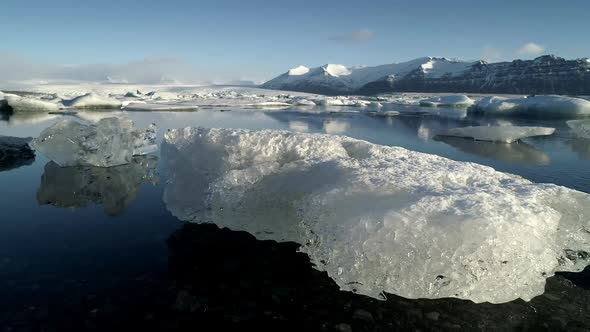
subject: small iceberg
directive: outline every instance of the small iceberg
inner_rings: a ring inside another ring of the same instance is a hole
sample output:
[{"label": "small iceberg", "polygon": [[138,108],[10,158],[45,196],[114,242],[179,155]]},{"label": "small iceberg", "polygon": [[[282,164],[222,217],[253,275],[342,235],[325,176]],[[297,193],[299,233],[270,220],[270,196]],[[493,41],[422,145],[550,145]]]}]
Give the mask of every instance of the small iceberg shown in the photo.
[{"label": "small iceberg", "polygon": [[543,127],[508,126],[470,126],[468,127],[454,128],[439,132],[438,136],[447,136],[467,138],[472,138],[476,140],[507,143],[512,143],[523,138],[537,136],[546,136],[551,135],[555,132],[555,128]]},{"label": "small iceberg", "polygon": [[32,112],[46,111],[44,112],[57,111],[64,106],[63,105],[49,101],[37,99],[30,97],[26,97],[13,94],[3,94],[4,99],[5,103],[5,107],[7,107],[15,112],[34,111]]},{"label": "small iceberg", "polygon": [[384,292],[410,298],[440,298],[453,297],[480,302],[503,303],[520,298],[527,301],[544,292],[546,280],[557,271],[581,272],[590,262],[590,195],[557,185],[533,183],[519,176],[498,172],[491,168],[473,163],[461,162],[397,147],[383,146],[342,136],[295,133],[289,131],[216,129],[192,128],[169,130],[162,145],[162,158],[169,175],[163,198],[168,210],[181,220],[199,223],[211,223],[237,231],[247,231],[261,240],[290,241],[302,244],[300,250],[309,256],[316,268],[326,272],[342,290],[352,291],[380,299]]},{"label": "small iceberg", "polygon": [[474,104],[474,100],[464,95],[449,95],[447,96],[442,96],[424,99],[420,100],[419,103],[420,106],[433,107],[468,107]]},{"label": "small iceberg", "polygon": [[107,97],[101,96],[95,93],[88,93],[84,95],[79,96],[67,101],[64,101],[64,105],[71,108],[80,108],[103,109],[122,108],[122,102],[116,99]]},{"label": "small iceberg", "polygon": [[55,124],[44,130],[39,137],[32,140],[31,146],[44,155],[61,166],[88,166],[109,167],[126,164],[132,161],[133,156],[148,153],[156,149],[156,125],[152,124],[144,130],[136,130],[131,119],[111,117],[102,119],[95,124],[84,124],[71,120],[66,120]]},{"label": "small iceberg", "polygon": [[590,139],[590,120],[571,120],[566,122],[566,123],[573,131],[577,137]]},{"label": "small iceberg", "polygon": [[200,108],[196,105],[187,105],[180,103],[149,103],[141,102],[143,103],[134,102],[130,103],[124,107],[124,110],[129,111],[154,111],[158,112],[167,111],[175,112],[186,111],[196,111]]},{"label": "small iceberg", "polygon": [[526,116],[535,117],[571,117],[590,116],[590,101],[584,99],[564,96],[546,95],[540,96],[531,96],[523,98],[507,98],[495,96],[482,98],[470,108],[470,111],[493,115]]}]

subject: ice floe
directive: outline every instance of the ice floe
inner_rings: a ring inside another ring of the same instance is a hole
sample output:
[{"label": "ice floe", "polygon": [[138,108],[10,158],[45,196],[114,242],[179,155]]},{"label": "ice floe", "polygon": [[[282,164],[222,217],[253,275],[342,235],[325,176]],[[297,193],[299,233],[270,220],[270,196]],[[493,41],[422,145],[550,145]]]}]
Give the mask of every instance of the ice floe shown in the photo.
[{"label": "ice floe", "polygon": [[474,100],[464,95],[448,95],[446,96],[434,97],[421,100],[418,103],[422,106],[433,107],[466,107],[471,106],[474,102]]},{"label": "ice floe", "polygon": [[13,94],[3,94],[3,97],[7,106],[9,106],[12,110],[16,112],[27,111],[58,111],[63,105],[53,102],[30,97],[21,96]]},{"label": "ice floe", "polygon": [[476,140],[488,141],[495,142],[512,143],[523,138],[537,136],[546,136],[551,135],[555,132],[555,128],[543,127],[510,126],[509,126],[472,126],[468,127],[453,128],[439,132],[438,135],[445,136],[449,136],[467,138],[472,138]]},{"label": "ice floe", "polygon": [[521,98],[508,98],[495,96],[483,98],[472,106],[471,110],[477,112],[481,112],[485,114],[498,115],[533,116],[534,117],[569,117],[590,116],[590,101],[578,98],[563,96],[543,95],[532,96]]},{"label": "ice floe", "polygon": [[68,107],[75,108],[90,108],[99,109],[119,108],[122,106],[122,102],[116,99],[99,95],[95,93],[88,93],[81,96],[79,96],[67,101],[64,101],[64,105]]},{"label": "ice floe", "polygon": [[129,163],[134,155],[138,155],[155,150],[155,142],[156,128],[154,123],[144,130],[136,130],[131,119],[112,117],[99,120],[96,124],[84,124],[71,120],[61,121],[44,130],[39,137],[35,138],[31,143],[32,147],[62,167],[67,166],[89,166],[110,167]]},{"label": "ice floe", "polygon": [[250,232],[261,240],[294,241],[302,244],[300,250],[309,255],[318,269],[323,270],[343,289],[379,298],[386,292],[410,298],[434,298],[455,297],[480,302],[502,303],[519,298],[528,300],[543,293],[546,279],[557,271],[579,271],[588,265],[590,244],[590,195],[552,184],[539,184],[477,164],[457,161],[395,147],[381,146],[342,136],[297,133],[282,131],[257,131],[222,129],[185,128],[168,131],[161,149],[169,175],[164,194],[165,204],[172,214],[184,221],[214,223],[221,227]]},{"label": "ice floe", "polygon": [[566,122],[566,123],[573,131],[578,137],[590,139],[590,120],[571,120]]}]

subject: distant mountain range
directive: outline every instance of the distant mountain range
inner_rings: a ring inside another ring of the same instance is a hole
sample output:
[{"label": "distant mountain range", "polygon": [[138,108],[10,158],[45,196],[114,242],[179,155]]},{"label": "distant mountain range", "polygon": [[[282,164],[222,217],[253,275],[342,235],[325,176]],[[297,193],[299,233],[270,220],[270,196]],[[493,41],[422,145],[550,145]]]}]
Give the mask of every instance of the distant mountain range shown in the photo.
[{"label": "distant mountain range", "polygon": [[530,60],[516,60],[509,62],[489,63],[485,61],[464,61],[456,59],[428,57],[420,58],[402,63],[361,67],[346,67],[342,65],[330,64],[315,68],[297,67],[263,84],[263,88],[304,92],[332,95],[350,94],[369,95],[392,92],[425,92],[531,94],[590,95],[590,59],[586,58],[569,60],[551,55],[546,55]]}]

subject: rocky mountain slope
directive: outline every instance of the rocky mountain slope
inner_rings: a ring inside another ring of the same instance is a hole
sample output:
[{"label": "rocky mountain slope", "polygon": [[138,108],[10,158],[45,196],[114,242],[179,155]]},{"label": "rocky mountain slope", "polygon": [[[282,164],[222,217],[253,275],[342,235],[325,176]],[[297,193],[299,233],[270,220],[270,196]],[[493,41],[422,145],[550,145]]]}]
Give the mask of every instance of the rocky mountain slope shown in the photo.
[{"label": "rocky mountain slope", "polygon": [[569,60],[551,55],[545,55],[532,60],[516,60],[509,62],[490,63],[483,61],[468,62],[455,59],[426,57],[402,63],[368,67],[354,67],[350,68],[340,65],[329,64],[317,68],[297,67],[263,84],[263,88],[317,93],[330,95],[345,94],[355,94],[368,95],[391,92],[454,92],[477,93],[537,94],[590,95],[590,60],[586,58]]}]

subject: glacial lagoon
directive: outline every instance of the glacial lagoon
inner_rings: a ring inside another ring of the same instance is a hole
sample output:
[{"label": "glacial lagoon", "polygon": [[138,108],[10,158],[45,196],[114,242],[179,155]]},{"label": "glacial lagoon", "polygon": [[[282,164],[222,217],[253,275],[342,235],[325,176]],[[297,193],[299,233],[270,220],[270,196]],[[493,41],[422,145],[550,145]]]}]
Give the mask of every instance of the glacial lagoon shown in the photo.
[{"label": "glacial lagoon", "polygon": [[[458,298],[410,299],[394,293],[364,294],[363,285],[343,287],[300,248],[308,243],[274,242],[272,235],[262,236],[238,230],[220,229],[214,224],[185,224],[163,199],[173,171],[160,152],[135,159],[130,164],[104,169],[92,167],[59,167],[38,152],[33,163],[0,172],[2,220],[0,224],[0,325],[31,330],[51,326],[59,330],[81,327],[148,328],[156,321],[164,328],[177,329],[199,323],[220,326],[247,326],[261,321],[269,327],[279,327],[287,321],[299,320],[301,329],[323,327],[327,330],[386,330],[391,328],[450,329],[512,328],[582,330],[590,325],[590,271],[558,273],[548,278],[544,292],[528,301],[518,299],[495,304]],[[191,127],[289,130],[295,132],[343,135],[381,145],[400,147],[456,160],[489,166],[499,171],[517,175],[535,183],[552,183],[590,194],[590,139],[577,137],[565,120],[485,117],[465,114],[460,109],[389,105],[387,111],[399,111],[400,115],[378,116],[367,110],[361,112],[313,113],[307,109],[255,110],[232,107],[201,109],[195,112],[78,111],[70,114],[20,113],[5,115],[0,123],[0,135],[35,138],[47,127],[64,119],[91,122],[110,116],[127,116],[140,128],[157,123],[159,144],[169,129]],[[557,128],[552,136],[526,138],[512,145],[436,135],[450,128],[499,124]],[[281,211],[269,209],[263,219],[281,218]],[[575,259],[588,260],[582,252],[574,252]],[[193,190],[206,192],[209,182]],[[265,232],[273,233],[273,223],[267,223]],[[486,288],[477,291],[486,299]],[[335,174],[319,174],[326,179]],[[445,283],[444,275],[435,282]]]}]

